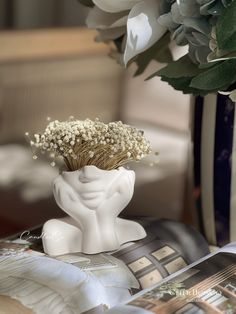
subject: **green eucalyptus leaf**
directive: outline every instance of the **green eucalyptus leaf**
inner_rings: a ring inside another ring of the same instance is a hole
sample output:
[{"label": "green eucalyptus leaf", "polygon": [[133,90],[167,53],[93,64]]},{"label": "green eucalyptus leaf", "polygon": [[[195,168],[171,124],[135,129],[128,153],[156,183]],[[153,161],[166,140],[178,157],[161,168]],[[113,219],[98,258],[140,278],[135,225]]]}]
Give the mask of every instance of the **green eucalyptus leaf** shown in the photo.
[{"label": "green eucalyptus leaf", "polygon": [[165,79],[167,78],[162,78],[162,80],[167,82],[173,87],[177,90],[179,90],[186,94],[190,94],[188,93],[195,94],[193,93],[198,92],[194,89],[189,87],[191,82],[191,78],[189,77],[183,77],[181,78],[171,78]]},{"label": "green eucalyptus leaf", "polygon": [[204,96],[208,94],[208,91],[198,89],[190,87],[192,78],[188,77],[176,78],[172,78],[162,77],[161,80],[166,82],[170,85],[176,90],[182,91],[185,94],[199,95]]},{"label": "green eucalyptus leaf", "polygon": [[235,82],[236,78],[236,61],[235,59],[217,62],[213,62],[198,66],[191,61],[187,54],[185,56],[176,61],[173,62],[168,65],[152,75],[151,77],[156,76],[160,76],[162,80],[169,83],[173,87],[177,90],[180,90],[184,93],[203,96],[209,93],[217,92],[219,90],[224,90],[228,88],[231,84]]},{"label": "green eucalyptus leaf", "polygon": [[226,8],[224,10],[218,20],[216,26],[216,30],[217,44],[219,49],[224,51],[233,52],[231,51],[236,51],[236,0],[233,0],[231,4]]},{"label": "green eucalyptus leaf", "polygon": [[219,50],[215,51],[217,52],[212,52],[208,55],[208,59],[209,63],[210,63],[214,62],[213,63],[217,61],[220,61],[229,59],[236,58],[236,51],[230,52],[223,51]]},{"label": "green eucalyptus leaf", "polygon": [[[225,41],[224,48],[227,52],[235,52],[236,50],[236,31],[226,43]],[[235,23],[236,25],[236,21],[235,19]]]},{"label": "green eucalyptus leaf", "polygon": [[210,68],[194,77],[192,80],[190,87],[203,90],[221,90],[234,83],[236,79],[236,59],[231,59],[233,60],[227,60],[223,62],[217,63],[216,62],[215,66]]},{"label": "green eucalyptus leaf", "polygon": [[212,61],[207,63],[201,64],[199,64],[199,69],[202,69],[203,70],[211,68],[215,66],[217,62],[218,65],[220,62],[221,61]]},{"label": "green eucalyptus leaf", "polygon": [[77,0],[83,5],[89,7],[93,7],[94,5],[93,1],[91,0]]},{"label": "green eucalyptus leaf", "polygon": [[175,78],[188,77],[192,77],[196,75],[202,71],[199,69],[197,64],[193,63],[187,54],[186,55],[177,60],[170,63],[166,66],[157,72],[153,74],[150,78],[158,75],[159,76],[164,77]]}]

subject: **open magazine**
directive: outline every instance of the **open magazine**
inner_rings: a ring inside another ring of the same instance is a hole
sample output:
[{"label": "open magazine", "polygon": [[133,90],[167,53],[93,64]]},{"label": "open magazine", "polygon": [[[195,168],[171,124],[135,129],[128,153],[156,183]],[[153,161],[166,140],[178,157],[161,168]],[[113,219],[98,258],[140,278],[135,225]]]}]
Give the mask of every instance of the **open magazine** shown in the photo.
[{"label": "open magazine", "polygon": [[[155,286],[165,278],[177,272],[193,262],[200,259],[209,253],[208,245],[199,232],[181,223],[167,220],[156,221],[155,219],[141,219],[147,233],[147,237],[139,241],[123,245],[118,251],[93,255],[88,255],[80,253],[76,253],[53,257],[49,257],[43,254],[41,229],[26,231],[9,239],[0,241],[0,295],[7,295],[20,301],[25,305],[33,309],[35,313],[58,313],[63,310],[63,313],[79,313],[100,314],[112,308],[119,313],[126,313],[115,306],[128,302],[132,302],[124,308],[130,313],[135,308],[134,314],[141,309],[142,313],[150,313],[151,305],[158,296],[162,303],[167,299],[174,296],[169,294],[160,297],[163,287],[160,292],[156,292],[140,295],[146,289]],[[175,284],[176,291],[189,288],[182,285],[182,280]],[[35,298],[32,303],[32,291]],[[24,290],[25,285],[27,289],[27,294]],[[42,294],[47,297],[42,298]],[[171,313],[167,311],[162,313]]]},{"label": "open magazine", "polygon": [[[129,314],[133,313],[142,314],[149,314],[153,313],[162,314],[169,314],[173,313],[178,314],[205,314],[203,313],[217,314],[221,313],[228,314],[236,314],[236,243],[229,245],[206,257],[196,262],[175,274],[168,277],[159,284],[138,294],[123,305],[116,306],[109,310],[106,314]],[[87,314],[96,313],[95,308]]]}]

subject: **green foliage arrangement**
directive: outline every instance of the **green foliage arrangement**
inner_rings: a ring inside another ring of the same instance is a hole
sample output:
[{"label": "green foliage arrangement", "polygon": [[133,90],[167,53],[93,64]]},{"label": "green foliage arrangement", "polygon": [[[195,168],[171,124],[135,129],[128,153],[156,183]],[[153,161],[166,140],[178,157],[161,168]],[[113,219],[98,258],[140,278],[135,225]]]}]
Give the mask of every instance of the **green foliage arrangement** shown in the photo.
[{"label": "green foliage arrangement", "polygon": [[[151,77],[158,76],[177,90],[195,95],[205,95],[209,93],[220,91],[229,93],[232,98],[236,101],[236,0],[78,0],[84,5],[90,8],[87,20],[88,27],[97,29],[99,33],[97,40],[105,42],[113,41],[118,49],[110,54],[126,67],[134,61],[137,65],[136,75],[142,74],[152,59],[166,64],[162,69],[153,73]],[[188,45],[188,53],[184,56],[177,60],[173,60],[169,45],[172,40],[179,46]]]}]

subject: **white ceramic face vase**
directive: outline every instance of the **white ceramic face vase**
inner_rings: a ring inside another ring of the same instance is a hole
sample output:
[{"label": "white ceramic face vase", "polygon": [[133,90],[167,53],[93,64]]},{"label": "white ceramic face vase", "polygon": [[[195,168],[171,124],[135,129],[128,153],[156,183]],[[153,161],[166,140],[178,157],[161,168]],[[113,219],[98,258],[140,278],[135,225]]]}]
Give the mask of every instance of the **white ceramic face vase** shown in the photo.
[{"label": "white ceramic face vase", "polygon": [[63,172],[54,180],[53,189],[55,199],[57,203],[69,216],[61,219],[53,219],[48,221],[44,224],[42,238],[45,252],[50,255],[58,255],[76,252],[81,252],[89,254],[93,254],[106,251],[110,251],[118,249],[123,243],[140,239],[145,237],[146,233],[142,226],[135,222],[117,217],[130,201],[133,195],[135,176],[135,172],[121,167],[115,170],[102,170],[94,166],[86,166],[80,170],[69,172]]}]

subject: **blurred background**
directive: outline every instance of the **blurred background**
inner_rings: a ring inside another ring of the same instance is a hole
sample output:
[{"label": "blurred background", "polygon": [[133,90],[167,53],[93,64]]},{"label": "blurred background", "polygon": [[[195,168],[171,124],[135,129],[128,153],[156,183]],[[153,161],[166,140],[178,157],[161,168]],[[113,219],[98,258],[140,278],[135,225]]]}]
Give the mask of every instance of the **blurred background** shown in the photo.
[{"label": "blurred background", "polygon": [[[143,76],[133,78],[134,65],[126,71],[108,57],[109,45],[94,43],[96,32],[85,28],[86,9],[75,0],[0,0],[0,200],[0,238],[41,224],[51,217],[65,216],[52,199],[51,181],[58,173],[58,169],[51,167],[48,160],[34,160],[24,135],[26,131],[32,134],[44,129],[47,123],[47,117],[54,119],[64,120],[72,115],[79,119],[98,117],[105,122],[113,120],[121,120],[143,129],[154,150],[159,152],[158,165],[150,167],[150,159],[143,163],[129,165],[136,171],[136,183],[134,197],[125,212],[126,215],[148,215],[182,220],[185,214],[189,184],[188,178],[189,122],[189,110],[190,98],[181,94],[156,78],[149,81],[143,81],[149,74],[163,65],[152,62]],[[174,55],[179,56],[184,52],[173,47]]]}]

